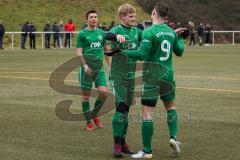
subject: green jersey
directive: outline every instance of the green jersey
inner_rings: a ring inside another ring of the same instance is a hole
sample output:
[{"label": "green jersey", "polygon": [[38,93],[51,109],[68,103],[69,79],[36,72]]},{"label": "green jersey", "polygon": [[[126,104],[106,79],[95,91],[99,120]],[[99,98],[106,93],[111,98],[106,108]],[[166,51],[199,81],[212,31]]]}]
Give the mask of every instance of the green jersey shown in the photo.
[{"label": "green jersey", "polygon": [[[135,74],[136,68],[136,60],[127,57],[127,56],[120,53],[115,55],[114,55],[112,59],[110,75],[111,78],[126,79],[133,78]],[[119,44],[123,49],[136,50],[140,43],[141,35],[142,34],[141,30],[135,27],[131,27],[131,28],[123,26],[124,25],[118,25],[110,30],[110,32],[117,34],[119,34],[125,36],[126,42],[124,43]]]},{"label": "green jersey", "polygon": [[129,57],[135,59],[144,60],[144,62],[143,71],[148,72],[148,76],[150,76],[153,78],[159,78],[163,76],[166,72],[170,72],[173,73],[174,69],[172,59],[172,53],[174,52],[177,56],[181,56],[183,54],[184,48],[184,41],[182,38],[178,40],[178,36],[174,30],[166,25],[167,24],[155,24],[144,31],[142,36],[142,40],[140,46],[137,50],[132,51],[128,50],[124,50],[123,53]]},{"label": "green jersey", "polygon": [[78,35],[76,44],[76,48],[83,48],[83,55],[86,62],[90,67],[91,69],[95,70],[99,70],[103,65],[103,58],[104,54],[103,52],[103,48],[106,42],[106,34],[103,30],[99,29],[93,30],[89,30],[86,28],[81,31],[80,31]]}]

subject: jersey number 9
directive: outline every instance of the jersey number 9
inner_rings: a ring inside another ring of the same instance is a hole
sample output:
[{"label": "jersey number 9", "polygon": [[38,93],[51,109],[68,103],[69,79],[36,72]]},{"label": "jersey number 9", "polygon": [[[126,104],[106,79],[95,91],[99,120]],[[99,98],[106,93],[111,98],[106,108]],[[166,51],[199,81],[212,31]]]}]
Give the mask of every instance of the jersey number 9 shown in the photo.
[{"label": "jersey number 9", "polygon": [[170,56],[171,46],[169,41],[165,40],[163,40],[161,44],[161,48],[162,52],[166,53],[166,56],[164,57],[160,57],[160,61],[164,61],[168,60],[169,56]]}]

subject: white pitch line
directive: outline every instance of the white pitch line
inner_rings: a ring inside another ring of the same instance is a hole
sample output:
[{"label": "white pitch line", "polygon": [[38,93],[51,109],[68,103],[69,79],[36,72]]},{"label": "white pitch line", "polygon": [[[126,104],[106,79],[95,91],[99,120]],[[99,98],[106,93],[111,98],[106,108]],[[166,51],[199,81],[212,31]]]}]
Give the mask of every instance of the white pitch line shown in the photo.
[{"label": "white pitch line", "polygon": [[229,92],[236,93],[240,93],[240,90],[234,90],[220,89],[205,88],[201,88],[189,87],[175,87],[178,89],[193,90],[201,90],[208,91],[223,92]]},{"label": "white pitch line", "polygon": [[[240,78],[236,78],[224,77],[220,77],[210,76],[212,77],[204,76],[196,76],[180,75],[176,75],[176,77],[191,78],[195,78],[210,79],[225,80],[240,81]],[[49,74],[54,73],[49,71],[44,72],[40,72],[36,71],[37,72],[27,71],[9,71],[11,72],[7,71],[0,71],[0,74],[12,74],[10,73],[17,74]],[[74,73],[79,73],[77,72],[71,72]],[[65,73],[64,71],[63,73]]]},{"label": "white pitch line", "polygon": [[203,78],[210,79],[225,80],[231,80],[236,81],[240,81],[240,79],[236,78],[221,77],[214,77],[200,76],[194,76],[180,75],[176,75],[176,77],[191,78],[200,78],[205,79]]}]

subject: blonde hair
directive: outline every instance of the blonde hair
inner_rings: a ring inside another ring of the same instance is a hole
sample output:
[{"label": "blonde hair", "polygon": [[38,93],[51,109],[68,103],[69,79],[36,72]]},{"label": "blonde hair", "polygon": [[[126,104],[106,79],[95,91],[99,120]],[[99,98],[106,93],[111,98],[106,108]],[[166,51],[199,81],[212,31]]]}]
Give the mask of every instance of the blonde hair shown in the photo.
[{"label": "blonde hair", "polygon": [[125,16],[129,13],[136,13],[136,11],[135,7],[130,4],[126,3],[124,4],[120,6],[119,5],[118,11],[118,15],[121,16]]}]

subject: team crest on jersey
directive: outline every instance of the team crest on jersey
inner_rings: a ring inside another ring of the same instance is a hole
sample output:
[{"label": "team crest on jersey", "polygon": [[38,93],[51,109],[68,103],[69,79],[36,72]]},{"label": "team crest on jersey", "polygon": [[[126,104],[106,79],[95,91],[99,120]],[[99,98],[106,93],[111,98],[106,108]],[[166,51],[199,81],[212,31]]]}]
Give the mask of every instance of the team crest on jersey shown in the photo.
[{"label": "team crest on jersey", "polygon": [[131,42],[128,46],[128,49],[135,49],[137,45],[136,44],[134,41],[132,44]]},{"label": "team crest on jersey", "polygon": [[102,39],[104,38],[100,35],[98,35],[99,42],[100,41],[104,40]]}]

